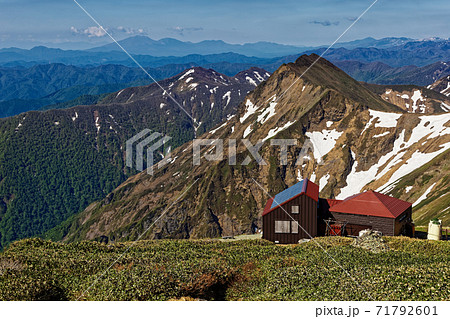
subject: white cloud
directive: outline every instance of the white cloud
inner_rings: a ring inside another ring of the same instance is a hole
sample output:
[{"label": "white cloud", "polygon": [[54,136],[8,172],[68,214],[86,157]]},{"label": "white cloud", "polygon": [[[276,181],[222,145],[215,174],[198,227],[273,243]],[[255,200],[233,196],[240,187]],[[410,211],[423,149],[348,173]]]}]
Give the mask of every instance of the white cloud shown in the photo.
[{"label": "white cloud", "polygon": [[106,36],[107,34],[106,32],[113,34],[120,33],[128,35],[144,35],[148,33],[142,28],[130,28],[122,26],[114,27],[115,28],[110,27],[102,28],[94,26],[88,27],[83,29],[79,29],[73,26],[70,29],[72,33],[80,35],[86,35],[90,38],[96,37],[98,38]]},{"label": "white cloud", "polygon": [[188,27],[174,26],[176,27],[168,28],[169,32],[170,31],[177,33],[182,36],[184,36],[185,33],[189,33],[194,32],[201,31],[205,30],[201,27]]},{"label": "white cloud", "polygon": [[89,37],[104,37],[106,34],[105,30],[107,30],[107,28],[105,29],[99,27],[93,26],[83,29],[78,29],[72,26],[71,28],[70,28],[73,33],[78,34],[83,34],[88,36]]},{"label": "white cloud", "polygon": [[125,33],[128,35],[135,35],[139,34],[143,35],[148,33],[142,28],[140,28],[134,29],[136,28],[131,28],[120,26],[116,28],[115,31]]}]

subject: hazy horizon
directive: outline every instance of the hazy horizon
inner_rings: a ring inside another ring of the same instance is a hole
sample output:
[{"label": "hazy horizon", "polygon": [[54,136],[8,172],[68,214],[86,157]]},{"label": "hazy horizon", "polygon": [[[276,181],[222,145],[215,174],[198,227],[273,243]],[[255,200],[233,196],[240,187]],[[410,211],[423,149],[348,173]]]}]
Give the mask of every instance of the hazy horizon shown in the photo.
[{"label": "hazy horizon", "polygon": [[[184,2],[179,0],[169,1],[110,1],[100,0],[93,2],[81,0],[78,2],[104,27],[119,40],[136,35],[145,35],[153,39],[174,38],[182,41],[199,42],[205,40],[219,40],[234,44],[252,43],[261,41],[298,46],[318,46],[332,43],[374,1],[348,0],[333,0],[305,1],[281,0],[275,3],[267,0],[251,0],[244,2],[233,0],[222,2],[199,0]],[[0,48],[17,47],[28,48],[38,45],[88,48],[112,42],[105,33],[72,1],[46,0],[42,1],[26,0],[0,0],[2,7],[0,14]],[[391,1],[379,0],[339,42],[346,42],[366,38],[405,37],[417,39],[433,37],[448,38],[448,15],[450,11],[450,2],[442,0],[424,2],[419,0],[401,1],[397,0]]]},{"label": "hazy horizon", "polygon": [[[23,46],[10,46],[0,47],[0,49],[16,48],[23,49],[31,49],[40,46],[44,46],[50,48],[55,48],[75,50],[83,50],[110,44],[115,42],[108,38],[109,41],[99,42],[94,43],[84,42],[63,42],[59,43],[37,42],[31,42],[27,45]],[[251,44],[264,42],[277,44],[281,45],[296,46],[300,48],[303,47],[324,47],[330,45],[330,43],[324,43],[320,45],[314,46],[298,45],[292,44],[280,43],[268,41],[262,41],[239,43],[234,43],[225,41],[221,39],[207,39],[196,41],[192,41],[176,38],[178,37],[168,37],[155,39],[150,37],[146,35],[135,35],[133,36],[127,37],[120,39],[118,39],[119,41],[131,38],[138,37],[146,37],[156,41],[159,41],[165,39],[173,39],[184,42],[199,43],[205,41],[222,41],[228,44],[237,45]],[[365,37],[367,38],[355,39],[347,41],[341,41],[336,44],[345,43],[354,41],[358,41],[367,39],[372,37]],[[410,38],[411,39],[419,41],[422,40],[436,38],[440,37],[429,37],[427,38],[418,39]],[[392,37],[385,37],[388,38],[407,38],[400,36],[394,36]],[[380,40],[385,38],[373,38],[376,40]],[[445,40],[449,38],[441,38]]]}]

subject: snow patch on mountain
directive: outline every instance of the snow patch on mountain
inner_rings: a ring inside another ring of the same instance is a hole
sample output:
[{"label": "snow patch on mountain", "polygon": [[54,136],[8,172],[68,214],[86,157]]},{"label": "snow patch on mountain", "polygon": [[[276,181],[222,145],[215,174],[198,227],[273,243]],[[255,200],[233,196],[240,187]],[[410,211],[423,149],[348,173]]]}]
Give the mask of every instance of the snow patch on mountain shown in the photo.
[{"label": "snow patch on mountain", "polygon": [[369,109],[370,114],[373,119],[378,119],[377,123],[376,121],[375,123],[375,127],[383,127],[388,128],[397,126],[397,121],[401,116],[402,114],[391,113],[378,111],[373,110]]},{"label": "snow patch on mountain", "polygon": [[[423,153],[417,150],[408,158],[404,158],[409,148],[416,143],[420,142],[424,144],[433,139],[442,136],[450,134],[450,128],[444,125],[450,121],[450,114],[419,116],[420,122],[412,131],[408,140],[405,140],[405,130],[402,131],[394,142],[392,151],[380,157],[377,163],[369,169],[365,171],[356,171],[358,163],[356,160],[346,180],[347,186],[343,187],[340,194],[335,198],[344,199],[353,194],[360,192],[363,186],[384,176],[394,170],[388,181],[378,188],[377,191],[387,192],[395,186],[395,184],[399,179],[415,170],[450,148],[450,142],[442,144],[437,151],[428,153]],[[397,166],[404,161],[400,167]]]},{"label": "snow patch on mountain", "polygon": [[196,71],[193,69],[189,69],[189,70],[185,72],[182,76],[180,76],[179,80],[181,80],[190,74],[194,73]]},{"label": "snow patch on mountain", "polygon": [[214,134],[220,129],[227,125],[227,122],[224,122],[224,123],[215,129],[214,129],[210,131],[209,132],[209,133]]},{"label": "snow patch on mountain", "polygon": [[227,99],[226,106],[230,103],[231,99],[231,91],[229,91],[223,95],[222,99],[228,98]]},{"label": "snow patch on mountain", "polygon": [[329,152],[335,147],[336,142],[344,132],[339,132],[335,129],[331,130],[325,130],[325,129],[320,132],[319,131],[309,132],[304,133],[311,141],[313,145],[313,153],[316,160],[319,161]]},{"label": "snow patch on mountain", "polygon": [[257,85],[257,84],[251,77],[247,76],[246,79],[248,82],[256,87]]},{"label": "snow patch on mountain", "polygon": [[217,93],[216,92],[216,91],[218,87],[218,86],[215,87],[209,90],[211,94]]},{"label": "snow patch on mountain", "polygon": [[385,132],[381,133],[373,136],[373,138],[376,138],[388,135],[391,133],[388,131]]},{"label": "snow patch on mountain", "polygon": [[450,80],[447,84],[447,87],[444,89],[439,92],[447,96],[450,96]]},{"label": "snow patch on mountain", "polygon": [[122,89],[121,92],[120,90],[116,96],[116,98],[120,96],[120,94],[126,89]]},{"label": "snow patch on mountain", "polygon": [[196,88],[199,84],[197,83],[193,83],[189,85],[190,90],[192,90]]},{"label": "snow patch on mountain", "polygon": [[447,103],[441,102],[441,109],[447,112],[449,112],[450,110],[450,105],[445,104]]},{"label": "snow patch on mountain", "polygon": [[319,181],[319,191],[323,191],[321,190],[327,185],[329,177],[331,176],[327,173],[327,174],[321,177]]},{"label": "snow patch on mountain", "polygon": [[[426,163],[430,161],[437,156],[450,148],[450,142],[442,145],[440,150],[430,153],[422,153],[416,150],[409,159],[393,173],[388,182],[382,186],[378,188],[378,191],[388,192],[394,187],[396,182],[401,178],[419,168]],[[380,176],[384,176],[381,173]]]},{"label": "snow patch on mountain", "polygon": [[276,102],[270,102],[269,107],[268,107],[258,116],[257,121],[258,122],[262,124],[263,124],[270,118],[276,114],[275,109],[275,108],[277,104]]},{"label": "snow patch on mountain", "polygon": [[[415,90],[411,99],[413,101],[412,108],[412,112],[415,113],[418,108],[420,112],[423,113],[425,112],[425,106],[423,103],[419,105],[417,103],[420,99],[420,101],[424,101],[424,99],[422,95],[420,90]],[[420,106],[420,110],[419,108]]]},{"label": "snow patch on mountain", "polygon": [[428,195],[431,192],[432,188],[437,184],[435,183],[431,185],[424,193],[425,194],[423,194],[413,203],[413,207],[418,205],[421,202],[426,199]]},{"label": "snow patch on mountain", "polygon": [[101,126],[99,122],[99,118],[97,115],[95,118],[95,125],[97,129],[97,134],[100,130]]},{"label": "snow patch on mountain", "polygon": [[300,169],[297,169],[297,181],[301,181],[303,179],[301,173]]},{"label": "snow patch on mountain", "polygon": [[256,78],[260,83],[264,81],[264,78],[256,71],[254,71],[255,76]]},{"label": "snow patch on mountain", "polygon": [[[133,97],[134,97],[135,93],[132,93],[132,94],[126,102],[126,103],[130,102]],[[164,91],[164,93],[165,93],[165,92]]]},{"label": "snow patch on mountain", "polygon": [[244,114],[240,119],[240,122],[243,123],[246,119],[257,111],[259,107],[258,106],[253,104],[248,98],[245,105],[247,106],[246,111]]},{"label": "snow patch on mountain", "polygon": [[269,130],[268,134],[263,140],[263,142],[273,137],[279,133],[280,132],[286,129],[291,126],[291,125],[295,123],[295,121],[292,122],[288,121],[284,126],[276,128]]},{"label": "snow patch on mountain", "polygon": [[243,138],[246,138],[252,131],[252,124],[250,124],[245,130],[243,134]]}]

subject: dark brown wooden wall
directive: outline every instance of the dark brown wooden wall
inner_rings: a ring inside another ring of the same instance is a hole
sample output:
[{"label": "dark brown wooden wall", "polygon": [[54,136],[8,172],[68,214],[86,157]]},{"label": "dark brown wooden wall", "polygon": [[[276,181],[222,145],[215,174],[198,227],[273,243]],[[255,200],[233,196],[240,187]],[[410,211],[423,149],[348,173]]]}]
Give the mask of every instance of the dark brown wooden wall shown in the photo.
[{"label": "dark brown wooden wall", "polygon": [[[395,221],[395,236],[404,235],[412,236],[412,233],[408,233],[412,230],[406,228],[407,224],[411,223],[412,221],[412,207],[409,207],[406,211],[398,216]],[[402,218],[405,214],[407,218]]]},{"label": "dark brown wooden wall", "polygon": [[348,235],[358,236],[359,230],[370,228],[377,231],[381,231],[385,236],[394,236],[394,226],[395,220],[392,218],[381,217],[361,215],[339,213],[335,212],[331,212],[334,218],[339,221],[346,221],[349,225],[345,227],[350,231],[354,231],[356,233],[348,233]]},{"label": "dark brown wooden wall", "polygon": [[318,209],[318,225],[317,236],[325,236],[326,232],[326,225],[325,220],[332,219],[333,217],[329,210],[330,208],[329,204],[327,200],[322,198],[319,198]]},{"label": "dark brown wooden wall", "polygon": [[[282,206],[310,235],[306,234],[300,227],[298,234],[286,233],[275,233],[275,220],[286,221],[293,221],[280,207],[271,212],[263,216],[263,238],[275,242],[277,241],[281,244],[294,244],[303,238],[308,238],[317,236],[317,202],[305,195],[301,195],[284,204]],[[291,206],[299,206],[299,214],[292,214]]]}]

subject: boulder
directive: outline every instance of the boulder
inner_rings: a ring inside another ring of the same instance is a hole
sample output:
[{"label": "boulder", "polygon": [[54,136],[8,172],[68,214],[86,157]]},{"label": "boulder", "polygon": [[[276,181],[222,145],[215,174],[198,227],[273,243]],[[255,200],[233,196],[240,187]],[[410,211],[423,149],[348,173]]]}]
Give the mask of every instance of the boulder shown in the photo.
[{"label": "boulder", "polygon": [[390,250],[389,246],[386,242],[382,237],[382,232],[375,231],[368,229],[370,230],[361,231],[359,237],[355,238],[351,245],[357,247],[367,250],[371,252],[376,253],[382,252]]}]

